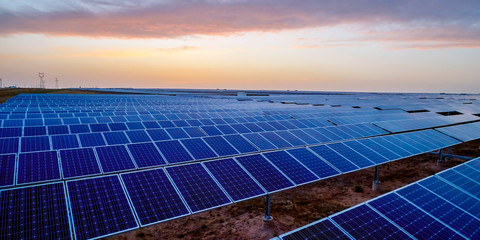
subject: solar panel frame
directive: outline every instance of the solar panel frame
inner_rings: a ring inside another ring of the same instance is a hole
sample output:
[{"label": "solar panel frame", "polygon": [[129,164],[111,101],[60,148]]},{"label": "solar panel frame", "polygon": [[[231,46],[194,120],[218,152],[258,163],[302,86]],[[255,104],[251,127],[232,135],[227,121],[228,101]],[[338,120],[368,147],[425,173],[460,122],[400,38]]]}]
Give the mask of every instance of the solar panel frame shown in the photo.
[{"label": "solar panel frame", "polygon": [[19,154],[18,160],[17,173],[16,184],[29,184],[38,182],[53,181],[61,179],[60,169],[59,163],[59,159],[56,151],[48,151],[44,152],[32,152]]},{"label": "solar panel frame", "polygon": [[[102,174],[101,165],[98,161],[93,148],[78,148],[76,149],[72,149],[60,150],[60,155],[62,175],[64,179],[88,176]],[[77,164],[82,160],[81,164]]]},{"label": "solar panel frame", "polygon": [[109,173],[123,171],[127,170],[136,169],[137,167],[135,163],[124,145],[119,145],[115,146],[96,147],[95,150],[104,173]]},{"label": "solar panel frame", "polygon": [[201,160],[213,158],[217,158],[218,156],[208,145],[202,138],[191,138],[187,139],[184,139],[180,140],[181,143],[194,158],[196,160]]},{"label": "solar panel frame", "polygon": [[128,144],[127,147],[133,159],[138,167],[139,168],[159,166],[166,165],[167,163],[161,153],[157,148],[154,143],[138,143],[134,144]]},{"label": "solar panel frame", "polygon": [[17,155],[15,154],[3,154],[5,155],[0,155],[0,188],[5,187],[13,186],[15,183],[15,175],[16,169]]}]

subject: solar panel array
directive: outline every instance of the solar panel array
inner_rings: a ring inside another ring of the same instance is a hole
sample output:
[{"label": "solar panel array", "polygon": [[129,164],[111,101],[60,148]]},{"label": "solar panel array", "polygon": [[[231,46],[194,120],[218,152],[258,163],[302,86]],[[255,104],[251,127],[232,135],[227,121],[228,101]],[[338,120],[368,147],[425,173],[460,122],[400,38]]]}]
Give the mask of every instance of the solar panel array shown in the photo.
[{"label": "solar panel array", "polygon": [[95,95],[20,95],[0,105],[0,197],[2,222],[9,224],[0,227],[0,238],[11,238],[14,234],[24,239],[39,238],[68,238],[85,239],[102,237],[278,191],[345,173],[454,145],[462,142],[433,129],[396,134],[392,134],[369,123],[370,119],[429,119],[422,115],[414,116],[401,111],[317,109],[311,106],[272,104],[265,102],[239,101],[229,98],[186,96]]},{"label": "solar panel array", "polygon": [[447,170],[361,204],[282,235],[278,238],[285,240],[316,239],[480,239],[480,157]]}]

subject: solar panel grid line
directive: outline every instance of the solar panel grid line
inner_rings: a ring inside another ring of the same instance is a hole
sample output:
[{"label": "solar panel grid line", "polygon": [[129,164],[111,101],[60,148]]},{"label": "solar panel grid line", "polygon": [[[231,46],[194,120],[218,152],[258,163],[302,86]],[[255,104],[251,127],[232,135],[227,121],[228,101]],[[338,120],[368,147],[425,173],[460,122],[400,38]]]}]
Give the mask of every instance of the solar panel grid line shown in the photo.
[{"label": "solar panel grid line", "polygon": [[231,203],[235,202],[231,195],[224,189],[224,188],[220,183],[214,176],[209,169],[205,166],[204,162],[199,163],[201,164],[201,165],[206,171],[215,182],[220,188],[223,192],[228,198],[231,202]]}]

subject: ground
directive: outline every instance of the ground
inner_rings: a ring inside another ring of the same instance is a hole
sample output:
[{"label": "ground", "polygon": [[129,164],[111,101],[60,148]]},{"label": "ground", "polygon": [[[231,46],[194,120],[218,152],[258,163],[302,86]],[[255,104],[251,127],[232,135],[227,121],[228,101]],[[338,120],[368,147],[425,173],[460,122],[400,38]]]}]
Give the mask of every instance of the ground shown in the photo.
[{"label": "ground", "polygon": [[[275,219],[270,223],[266,224],[262,221],[265,210],[265,197],[260,197],[203,212],[189,216],[116,235],[110,237],[109,240],[140,239],[269,239],[355,205],[434,174],[464,162],[466,160],[452,159],[440,164],[437,163],[438,155],[425,154],[417,156],[380,165],[380,173],[381,189],[377,192],[372,192],[371,187],[375,168],[370,168],[335,177],[272,194],[272,202],[271,214]],[[61,89],[0,89],[0,103],[20,93],[95,94],[104,94],[109,92]],[[480,156],[480,140],[459,144],[452,148],[452,154],[474,157]]]},{"label": "ground", "polygon": [[[374,174],[374,167],[339,176],[276,193],[272,194],[272,202],[271,215],[275,218],[272,223],[265,225],[262,219],[265,211],[265,196],[222,207],[170,221],[149,226],[142,229],[132,231],[110,237],[111,240],[137,239],[268,239],[297,228],[373,198],[464,162],[465,160],[451,159],[441,164],[437,164],[438,156],[429,153],[381,165],[380,172],[381,190],[374,193],[371,188]],[[452,154],[474,157],[479,156],[480,141],[478,140],[458,145],[452,148]]]}]

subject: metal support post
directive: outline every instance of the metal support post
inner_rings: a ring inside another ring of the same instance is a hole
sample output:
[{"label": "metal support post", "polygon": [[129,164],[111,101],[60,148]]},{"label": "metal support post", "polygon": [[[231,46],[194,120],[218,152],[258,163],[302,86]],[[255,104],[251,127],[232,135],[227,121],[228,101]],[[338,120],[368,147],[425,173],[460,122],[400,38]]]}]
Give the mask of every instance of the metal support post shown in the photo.
[{"label": "metal support post", "polygon": [[379,166],[375,166],[375,173],[374,180],[372,184],[372,190],[374,191],[378,191],[380,187],[379,174]]},{"label": "metal support post", "polygon": [[443,149],[440,149],[439,152],[439,158],[437,162],[438,163],[442,163],[443,161],[444,154],[443,153]]},{"label": "metal support post", "polygon": [[271,206],[270,199],[270,194],[267,194],[266,197],[266,208],[265,215],[263,219],[265,221],[272,221],[273,219],[272,215],[271,217],[270,214],[270,204]]}]

